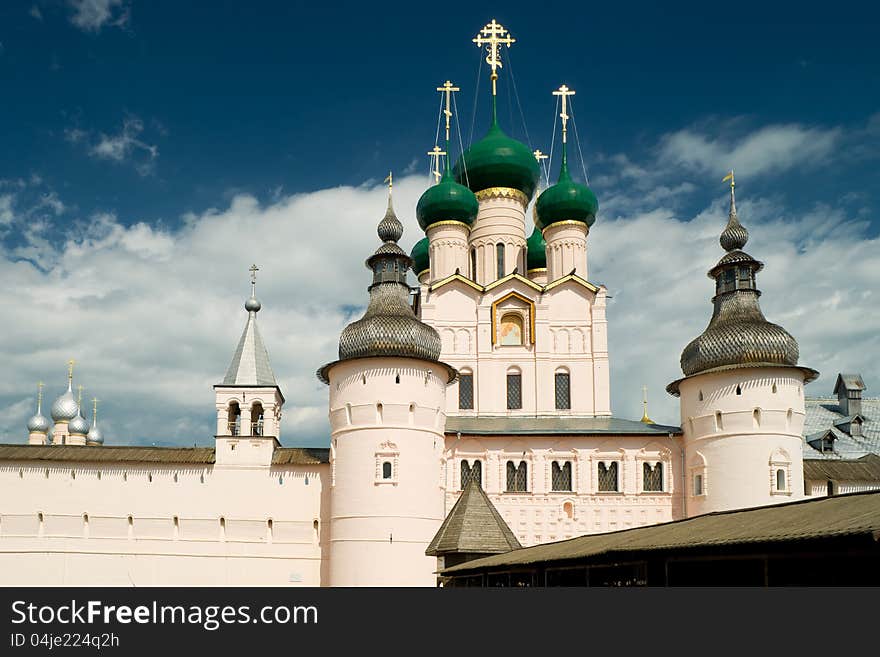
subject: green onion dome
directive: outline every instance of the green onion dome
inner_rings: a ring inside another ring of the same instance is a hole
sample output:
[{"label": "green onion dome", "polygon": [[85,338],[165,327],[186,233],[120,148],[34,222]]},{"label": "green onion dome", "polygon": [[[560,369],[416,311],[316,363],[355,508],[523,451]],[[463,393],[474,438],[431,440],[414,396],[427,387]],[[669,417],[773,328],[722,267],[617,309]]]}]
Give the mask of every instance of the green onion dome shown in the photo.
[{"label": "green onion dome", "polygon": [[565,152],[563,150],[562,165],[558,183],[544,190],[536,202],[536,225],[543,230],[552,224],[564,221],[576,221],[584,223],[589,227],[593,225],[598,209],[598,204],[595,194],[587,186],[576,183],[569,174]]},{"label": "green onion dome", "polygon": [[413,270],[417,276],[430,268],[429,253],[429,241],[427,237],[424,237],[415,244],[411,252],[410,256],[413,261]]},{"label": "green onion dome", "polygon": [[546,269],[547,265],[546,258],[546,244],[541,231],[536,226],[533,232],[526,242],[527,248],[527,268],[529,271],[537,269]]},{"label": "green onion dome", "polygon": [[431,225],[443,221],[458,221],[470,226],[476,217],[478,210],[478,202],[473,192],[465,186],[456,182],[447,167],[440,181],[425,191],[417,203],[416,214],[418,222],[422,230],[427,230]]},{"label": "green onion dome", "polygon": [[468,149],[456,163],[454,171],[456,180],[460,183],[465,184],[474,192],[495,187],[506,187],[518,190],[531,199],[538,183],[540,172],[536,158],[526,145],[509,137],[501,129],[494,120],[487,135]]}]

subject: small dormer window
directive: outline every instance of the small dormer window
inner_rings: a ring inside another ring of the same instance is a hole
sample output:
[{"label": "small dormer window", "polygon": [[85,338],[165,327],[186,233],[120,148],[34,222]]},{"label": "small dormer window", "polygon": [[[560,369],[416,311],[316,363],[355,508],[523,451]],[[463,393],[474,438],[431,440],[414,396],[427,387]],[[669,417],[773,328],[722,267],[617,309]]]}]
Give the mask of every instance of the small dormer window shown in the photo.
[{"label": "small dormer window", "polygon": [[860,417],[854,417],[850,425],[850,435],[854,437],[858,437],[862,436],[862,421]]}]

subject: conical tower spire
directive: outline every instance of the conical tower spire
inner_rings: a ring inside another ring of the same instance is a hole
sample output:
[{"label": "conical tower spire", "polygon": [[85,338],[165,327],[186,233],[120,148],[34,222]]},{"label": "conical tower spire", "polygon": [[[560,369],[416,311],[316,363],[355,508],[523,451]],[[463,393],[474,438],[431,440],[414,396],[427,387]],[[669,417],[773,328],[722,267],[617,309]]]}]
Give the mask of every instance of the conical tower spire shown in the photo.
[{"label": "conical tower spire", "polygon": [[275,379],[269,360],[268,353],[256,323],[256,315],[261,309],[261,303],[255,296],[256,273],[260,269],[254,264],[249,269],[251,277],[251,295],[245,304],[245,308],[248,313],[248,318],[232,360],[223,381],[224,385],[278,386]]}]

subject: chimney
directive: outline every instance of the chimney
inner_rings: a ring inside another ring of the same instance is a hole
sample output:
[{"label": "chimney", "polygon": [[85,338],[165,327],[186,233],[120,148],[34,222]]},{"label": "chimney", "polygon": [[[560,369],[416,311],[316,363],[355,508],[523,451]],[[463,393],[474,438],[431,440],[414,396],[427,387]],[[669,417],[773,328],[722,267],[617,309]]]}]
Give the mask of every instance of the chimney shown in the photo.
[{"label": "chimney", "polygon": [[865,389],[865,384],[860,374],[845,374],[841,373],[838,376],[833,392],[838,396],[839,406],[839,412],[845,416],[850,417],[861,413],[861,403],[862,393]]}]

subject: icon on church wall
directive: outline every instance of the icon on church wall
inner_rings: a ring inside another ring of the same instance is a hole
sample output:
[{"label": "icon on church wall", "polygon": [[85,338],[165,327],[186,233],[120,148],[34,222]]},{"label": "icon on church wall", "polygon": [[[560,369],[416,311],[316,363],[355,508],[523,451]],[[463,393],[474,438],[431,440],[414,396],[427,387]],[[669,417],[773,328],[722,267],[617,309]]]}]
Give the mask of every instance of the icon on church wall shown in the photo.
[{"label": "icon on church wall", "polygon": [[500,345],[523,345],[523,323],[522,318],[518,315],[509,314],[502,317],[500,331]]}]

